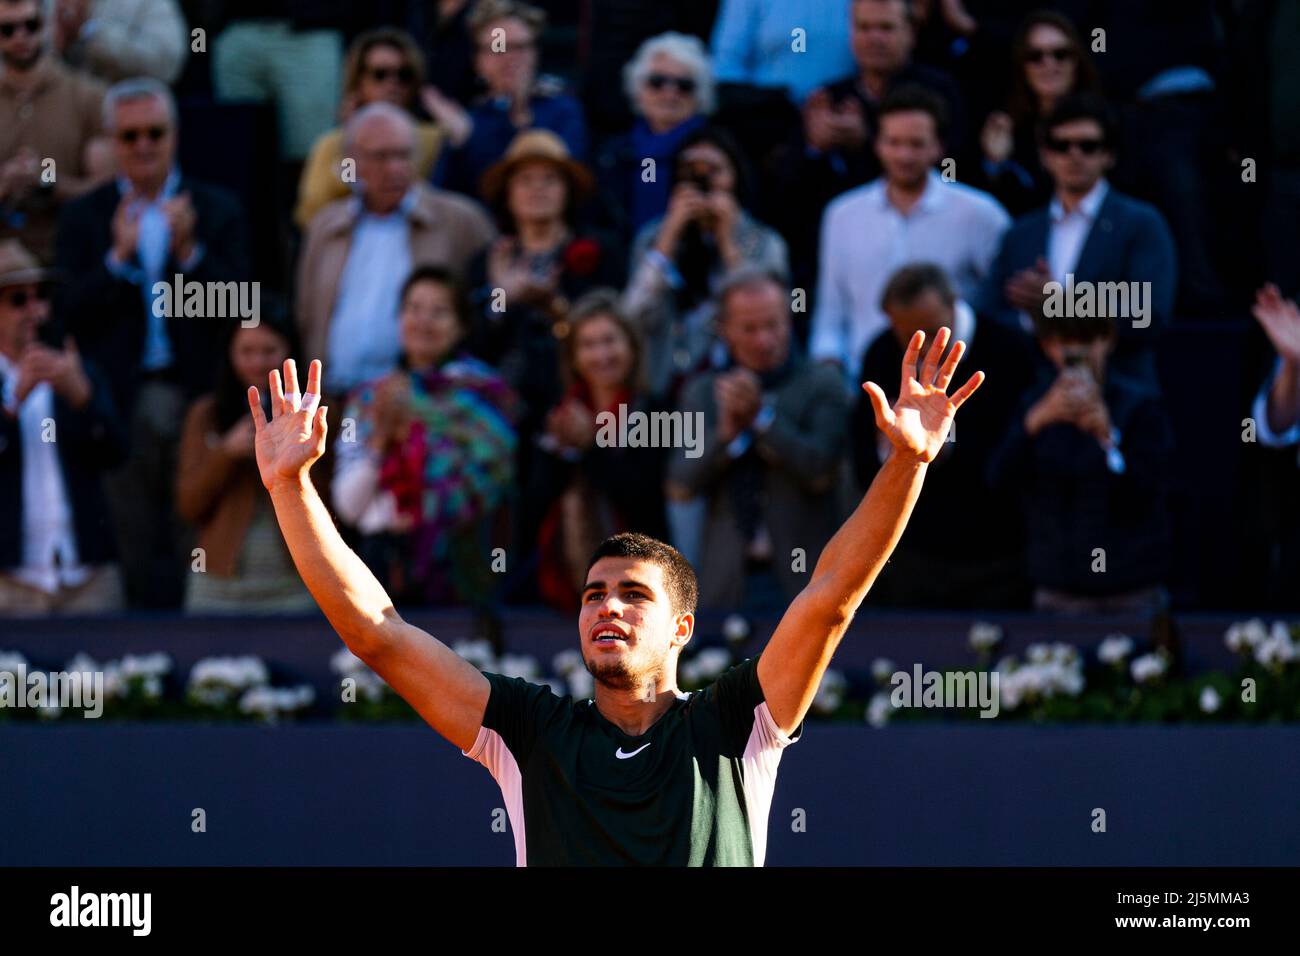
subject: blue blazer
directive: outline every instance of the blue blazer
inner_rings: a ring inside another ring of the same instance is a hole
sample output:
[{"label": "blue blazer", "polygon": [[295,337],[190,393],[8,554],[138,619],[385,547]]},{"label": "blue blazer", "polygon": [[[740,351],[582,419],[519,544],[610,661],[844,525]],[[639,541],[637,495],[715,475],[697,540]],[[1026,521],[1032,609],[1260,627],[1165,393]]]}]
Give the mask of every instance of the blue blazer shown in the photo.
[{"label": "blue blazer", "polygon": [[[1110,365],[1130,376],[1156,385],[1155,341],[1172,318],[1177,283],[1175,250],[1172,235],[1162,215],[1151,205],[1112,189],[1107,192],[1073,271],[1075,282],[1151,282],[1150,327],[1136,328],[1124,318],[1118,321],[1118,343]],[[1000,250],[979,293],[977,310],[1019,327],[1019,313],[1004,297],[1004,285],[1013,274],[1032,266],[1040,256],[1046,259],[1050,221],[1048,206],[1021,216],[1004,235]]]}]

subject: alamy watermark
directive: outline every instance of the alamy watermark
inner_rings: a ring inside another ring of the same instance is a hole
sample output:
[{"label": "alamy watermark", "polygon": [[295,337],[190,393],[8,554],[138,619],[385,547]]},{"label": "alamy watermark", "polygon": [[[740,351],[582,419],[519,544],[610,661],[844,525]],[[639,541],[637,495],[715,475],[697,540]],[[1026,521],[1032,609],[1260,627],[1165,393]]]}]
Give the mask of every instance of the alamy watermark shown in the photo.
[{"label": "alamy watermark", "polygon": [[916,663],[911,671],[897,671],[892,674],[890,682],[894,689],[890,695],[890,702],[895,709],[912,707],[935,708],[980,708],[980,718],[996,718],[1000,709],[999,673],[995,671],[923,671],[922,664]]},{"label": "alamy watermark", "polygon": [[25,664],[19,663],[11,670],[0,670],[0,708],[58,709],[64,711],[71,709],[83,710],[83,718],[92,719],[98,718],[103,714],[104,692],[104,675],[102,671],[28,671]]},{"label": "alamy watermark", "polygon": [[260,322],[260,282],[228,281],[186,281],[181,273],[176,273],[171,283],[159,281],[152,286],[152,312],[158,318],[182,317],[189,318],[239,318],[243,328],[256,327]]},{"label": "alamy watermark", "polygon": [[627,404],[619,404],[617,412],[603,411],[596,415],[596,444],[600,447],[621,447],[684,448],[686,458],[700,458],[703,452],[704,412],[662,411],[648,412],[637,410],[629,412]]},{"label": "alamy watermark", "polygon": [[1064,284],[1054,281],[1045,283],[1043,289],[1045,296],[1043,307],[1045,317],[1131,319],[1133,328],[1146,328],[1151,324],[1152,282],[1107,282],[1075,281],[1074,273],[1067,273]]}]

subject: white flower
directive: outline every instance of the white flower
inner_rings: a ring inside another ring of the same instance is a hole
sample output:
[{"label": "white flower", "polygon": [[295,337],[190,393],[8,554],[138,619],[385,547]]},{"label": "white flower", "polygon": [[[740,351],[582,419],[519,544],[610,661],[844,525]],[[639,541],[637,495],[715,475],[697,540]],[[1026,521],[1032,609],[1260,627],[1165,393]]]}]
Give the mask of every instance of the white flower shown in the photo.
[{"label": "white flower", "polygon": [[595,680],[586,669],[571,671],[567,676],[567,681],[570,695],[576,700],[584,700],[594,696]]},{"label": "white flower", "polygon": [[570,649],[557,653],[552,659],[552,671],[561,676],[567,676],[571,671],[584,668],[585,666],[581,652],[575,649]]},{"label": "white flower", "polygon": [[1167,669],[1167,663],[1164,657],[1157,653],[1149,653],[1133,660],[1130,666],[1132,676],[1135,682],[1141,684],[1150,682],[1164,675]]},{"label": "white flower", "polygon": [[1297,656],[1297,649],[1292,640],[1289,630],[1280,621],[1274,625],[1267,638],[1254,647],[1254,659],[1261,665],[1271,667],[1279,667],[1295,660]]},{"label": "white flower", "polygon": [[1100,644],[1097,651],[1098,658],[1102,663],[1113,665],[1122,663],[1132,653],[1134,646],[1132,639],[1122,634],[1113,634],[1106,637]]},{"label": "white flower", "polygon": [[1212,714],[1218,711],[1221,705],[1221,699],[1214,687],[1207,685],[1203,689],[1199,697],[1199,706],[1203,713]]},{"label": "white flower", "polygon": [[265,665],[259,658],[252,656],[237,657],[219,657],[205,658],[197,662],[191,670],[188,685],[189,693],[201,702],[209,705],[220,706],[236,698],[240,693],[269,683],[269,674]]},{"label": "white flower", "polygon": [[496,671],[503,676],[514,678],[521,678],[527,681],[534,681],[540,673],[538,663],[533,656],[505,654],[496,663]]},{"label": "white flower", "polygon": [[1053,660],[1066,665],[1071,665],[1078,658],[1079,654],[1078,650],[1073,645],[1062,642],[1055,642],[1049,646],[1049,659]]},{"label": "white flower", "polygon": [[833,714],[842,703],[847,685],[847,681],[842,673],[828,668],[824,674],[811,705],[812,709],[820,714],[827,715]]},{"label": "white flower", "polygon": [[1245,622],[1238,622],[1231,625],[1225,634],[1225,642],[1228,648],[1235,652],[1241,652],[1255,647],[1269,637],[1264,622],[1260,619],[1256,618]]},{"label": "white flower", "polygon": [[87,654],[80,652],[65,664],[64,672],[73,673],[92,673],[105,669],[101,665]]},{"label": "white flower", "polygon": [[274,688],[267,686],[256,686],[251,688],[242,695],[239,702],[239,708],[241,712],[258,716],[273,723],[279,716],[303,709],[311,705],[315,695],[311,686],[303,685],[295,688]]},{"label": "white flower", "polygon": [[889,693],[877,692],[869,701],[866,713],[866,720],[873,728],[882,728],[887,724],[894,709]]},{"label": "white flower", "polygon": [[1003,636],[1001,628],[995,624],[984,622],[976,622],[970,629],[968,639],[970,647],[977,651],[987,651],[1001,642]]},{"label": "white flower", "polygon": [[478,640],[456,642],[453,646],[453,651],[481,670],[492,670],[495,666],[495,657],[490,642],[485,639],[476,639]]},{"label": "white flower", "polygon": [[694,685],[700,683],[700,671],[693,658],[681,662],[678,668],[678,674],[680,683]]},{"label": "white flower", "polygon": [[8,672],[16,674],[18,670],[27,666],[28,662],[26,658],[20,653],[16,652],[6,652],[0,651],[0,672]]},{"label": "white flower", "polygon": [[877,683],[884,684],[888,683],[896,670],[896,663],[886,658],[876,658],[871,665],[871,672],[873,678]]},{"label": "white flower", "polygon": [[715,678],[727,670],[731,662],[731,653],[721,648],[707,648],[702,650],[695,656],[694,661],[696,674],[702,679],[707,680]]},{"label": "white flower", "polygon": [[1029,662],[1035,664],[1039,664],[1046,663],[1051,657],[1051,651],[1048,645],[1039,643],[1029,645],[1026,650],[1026,657]]},{"label": "white flower", "polygon": [[369,667],[359,658],[354,655],[348,647],[344,646],[330,657],[330,668],[335,673],[346,676],[351,676],[361,672],[368,671]]},{"label": "white flower", "polygon": [[124,655],[119,664],[123,678],[128,679],[138,677],[144,678],[151,677],[161,677],[171,672],[172,668],[172,662],[169,656],[164,653],[158,652],[147,655]]},{"label": "white flower", "polygon": [[740,643],[746,640],[750,634],[750,626],[746,619],[738,614],[729,614],[722,624],[722,631],[725,639],[729,642]]}]

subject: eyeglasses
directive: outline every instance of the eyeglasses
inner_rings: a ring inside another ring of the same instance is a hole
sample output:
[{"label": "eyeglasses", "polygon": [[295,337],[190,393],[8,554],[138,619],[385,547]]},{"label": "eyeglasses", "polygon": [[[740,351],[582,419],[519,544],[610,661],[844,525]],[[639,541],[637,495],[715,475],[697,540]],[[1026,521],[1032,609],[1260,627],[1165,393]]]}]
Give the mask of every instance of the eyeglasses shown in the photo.
[{"label": "eyeglasses", "polygon": [[0,24],[0,37],[7,39],[12,38],[18,30],[23,29],[28,33],[34,35],[40,32],[43,25],[43,17],[38,15],[27,19]]},{"label": "eyeglasses", "polygon": [[1038,64],[1050,58],[1059,63],[1065,62],[1074,58],[1074,51],[1071,47],[1061,46],[1048,48],[1044,47],[1030,48],[1024,56],[1027,62]]},{"label": "eyeglasses", "polygon": [[652,73],[646,77],[646,84],[653,90],[660,91],[671,85],[684,95],[689,95],[694,93],[697,87],[696,81],[692,78],[659,73]]},{"label": "eyeglasses", "polygon": [[1091,156],[1103,151],[1106,147],[1105,140],[1098,138],[1086,138],[1070,139],[1047,136],[1044,145],[1051,152],[1062,154],[1069,152],[1073,148],[1077,148],[1084,156]]},{"label": "eyeglasses", "polygon": [[24,289],[9,291],[5,297],[7,304],[14,308],[23,308],[31,301],[47,302],[50,297],[50,291],[44,286],[36,286],[34,292],[29,292]]},{"label": "eyeglasses", "polygon": [[410,85],[414,80],[414,70],[409,66],[405,65],[397,68],[385,67],[368,68],[366,72],[368,77],[375,82],[382,83],[395,78],[404,85]]},{"label": "eyeglasses", "polygon": [[167,134],[168,130],[166,126],[149,126],[151,127],[125,129],[117,131],[117,138],[122,142],[128,145],[132,145],[142,137],[146,137],[152,142],[158,142]]}]

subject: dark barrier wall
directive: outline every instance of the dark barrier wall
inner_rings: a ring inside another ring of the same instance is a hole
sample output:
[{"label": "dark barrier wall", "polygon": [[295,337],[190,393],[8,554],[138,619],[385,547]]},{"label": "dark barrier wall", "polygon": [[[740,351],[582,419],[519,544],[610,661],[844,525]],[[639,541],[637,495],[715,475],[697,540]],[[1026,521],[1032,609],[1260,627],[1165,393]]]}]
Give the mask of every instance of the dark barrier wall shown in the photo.
[{"label": "dark barrier wall", "polygon": [[[1081,728],[971,725],[885,728],[816,724],[783,757],[771,818],[768,865],[1295,865],[1300,862],[1300,727],[1170,727]],[[489,774],[426,728],[387,726],[24,725],[0,725],[0,865],[512,865],[512,836],[492,831],[492,811],[503,803]],[[206,810],[207,833],[191,833],[191,811]],[[1107,831],[1092,832],[1092,812],[1106,810]],[[802,809],[806,832],[791,832],[795,811]]]}]

